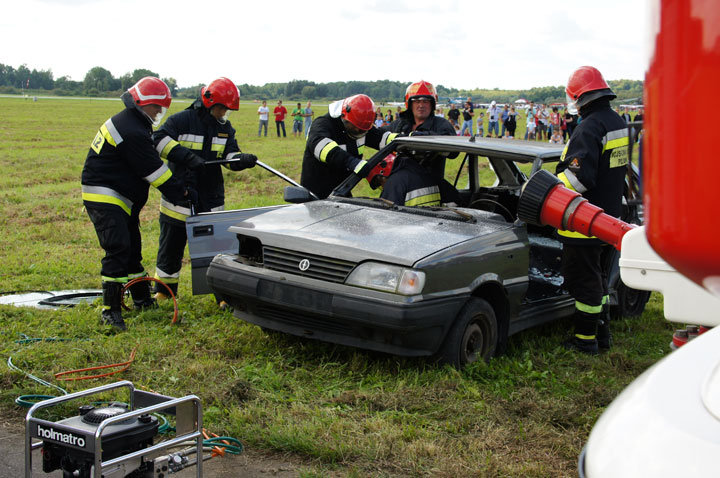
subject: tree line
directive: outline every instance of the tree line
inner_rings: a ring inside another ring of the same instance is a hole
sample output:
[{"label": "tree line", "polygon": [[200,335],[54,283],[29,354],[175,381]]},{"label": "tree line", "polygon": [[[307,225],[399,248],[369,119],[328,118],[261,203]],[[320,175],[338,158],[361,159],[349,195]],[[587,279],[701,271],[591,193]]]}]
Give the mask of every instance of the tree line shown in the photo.
[{"label": "tree line", "polygon": [[[25,64],[15,68],[0,63],[0,93],[15,94],[26,92],[45,92],[52,95],[63,96],[117,97],[144,76],[160,76],[149,69],[136,69],[117,78],[107,69],[97,66],[90,69],[82,81],[74,81],[66,76],[55,79],[51,70],[29,69]],[[378,102],[403,101],[406,87],[410,83],[389,80],[318,83],[311,81],[294,79],[284,83],[267,83],[261,86],[242,84],[237,85],[243,99],[271,100],[278,99],[290,101],[338,99],[360,93],[366,94]],[[488,103],[493,100],[502,103],[512,102],[520,98],[539,103],[565,102],[564,86],[545,86],[522,90],[480,89],[467,90],[435,85],[440,98],[472,97],[475,103]],[[607,81],[618,96],[618,102],[642,98],[643,82],[638,80],[623,80]],[[196,98],[199,94],[202,84],[186,87],[179,87],[174,77],[160,78],[167,83],[174,97],[183,98]]]}]

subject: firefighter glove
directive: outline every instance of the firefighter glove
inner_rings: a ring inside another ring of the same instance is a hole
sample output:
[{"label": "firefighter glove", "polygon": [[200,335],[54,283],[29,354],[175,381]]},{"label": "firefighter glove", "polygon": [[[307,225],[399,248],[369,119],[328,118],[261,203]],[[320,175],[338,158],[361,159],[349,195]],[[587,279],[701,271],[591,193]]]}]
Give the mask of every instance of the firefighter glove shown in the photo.
[{"label": "firefighter glove", "polygon": [[189,169],[193,171],[202,171],[205,167],[205,163],[204,159],[194,153],[190,153],[188,158],[186,164]]},{"label": "firefighter glove", "polygon": [[196,208],[198,207],[199,197],[197,192],[194,188],[187,187],[185,196],[188,207],[192,209],[193,207]]},{"label": "firefighter glove", "polygon": [[253,154],[245,153],[240,153],[231,159],[235,160],[228,163],[229,169],[236,171],[240,171],[246,169],[251,168],[255,166],[257,161],[257,157]]}]

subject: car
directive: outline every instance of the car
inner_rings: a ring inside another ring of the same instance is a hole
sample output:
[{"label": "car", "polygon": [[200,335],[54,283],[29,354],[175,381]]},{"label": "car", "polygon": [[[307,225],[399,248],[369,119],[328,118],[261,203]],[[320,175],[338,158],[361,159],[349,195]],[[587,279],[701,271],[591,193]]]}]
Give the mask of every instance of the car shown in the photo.
[{"label": "car", "polygon": [[[563,145],[486,138],[446,136],[411,136],[398,138],[368,160],[372,167],[392,152],[426,163],[445,164],[445,176],[457,191],[455,203],[436,207],[405,207],[381,199],[352,173],[326,200],[313,200],[306,189],[287,186],[284,199],[291,204],[200,214],[187,219],[194,293],[212,293],[232,306],[236,317],[267,330],[403,356],[430,357],[457,367],[504,352],[509,336],[533,326],[572,315],[575,302],[564,289],[560,266],[562,246],[551,227],[531,226],[517,219],[518,198],[528,177],[541,168],[552,168],[562,155]],[[616,268],[612,278],[611,307],[619,310],[618,289],[623,290]]]}]

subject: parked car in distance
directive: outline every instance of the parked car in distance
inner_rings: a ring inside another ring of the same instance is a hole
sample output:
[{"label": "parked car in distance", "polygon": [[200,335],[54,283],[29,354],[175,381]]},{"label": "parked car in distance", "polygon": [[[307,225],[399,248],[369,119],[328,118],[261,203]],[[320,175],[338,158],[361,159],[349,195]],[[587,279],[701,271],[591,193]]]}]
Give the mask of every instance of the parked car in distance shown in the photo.
[{"label": "parked car in distance", "polygon": [[[201,214],[187,219],[194,293],[212,292],[233,306],[236,317],[267,329],[324,341],[405,356],[431,356],[458,367],[503,352],[510,335],[539,324],[572,315],[575,303],[563,288],[560,264],[562,246],[551,227],[536,227],[517,220],[517,199],[528,176],[543,167],[554,169],[564,146],[525,141],[443,136],[400,137],[370,159],[371,166],[393,151],[422,163],[445,163],[446,178],[457,190],[456,204],[439,207],[401,207],[384,200],[352,174],[326,200],[312,200],[303,188],[287,187],[284,199],[295,204]],[[615,271],[612,280],[611,306],[622,309],[618,301],[619,274]]]}]

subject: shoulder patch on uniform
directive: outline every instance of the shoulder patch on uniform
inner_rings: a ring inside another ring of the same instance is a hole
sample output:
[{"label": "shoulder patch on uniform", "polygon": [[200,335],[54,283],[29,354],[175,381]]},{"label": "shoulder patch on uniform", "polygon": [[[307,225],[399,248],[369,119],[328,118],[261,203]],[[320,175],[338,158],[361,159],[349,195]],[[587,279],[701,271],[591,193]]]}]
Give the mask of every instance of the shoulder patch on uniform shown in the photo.
[{"label": "shoulder patch on uniform", "polygon": [[572,170],[576,170],[580,168],[580,159],[578,158],[573,158],[570,162],[568,166],[568,168]]}]

